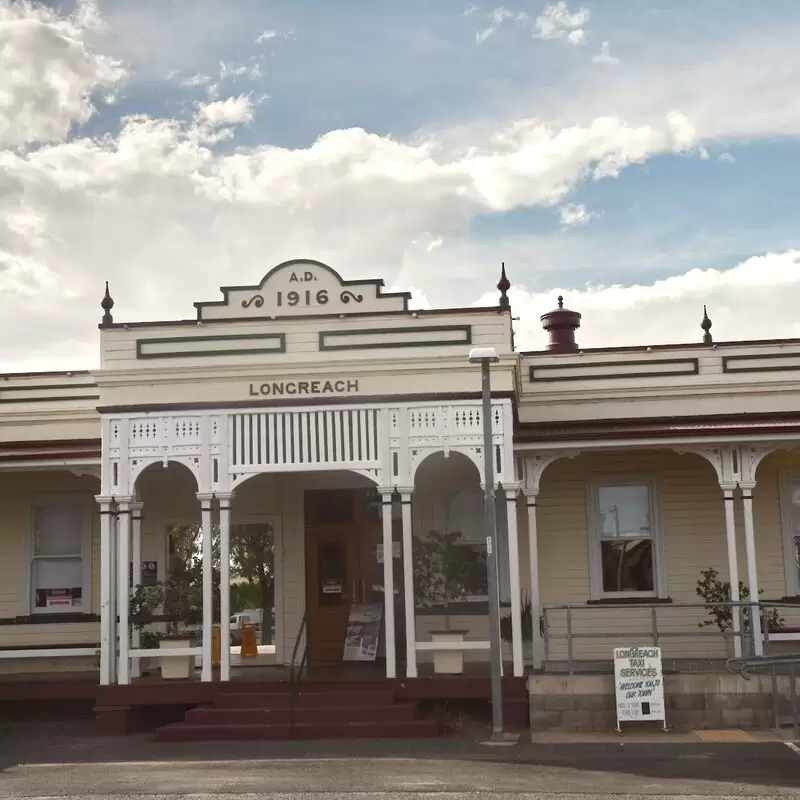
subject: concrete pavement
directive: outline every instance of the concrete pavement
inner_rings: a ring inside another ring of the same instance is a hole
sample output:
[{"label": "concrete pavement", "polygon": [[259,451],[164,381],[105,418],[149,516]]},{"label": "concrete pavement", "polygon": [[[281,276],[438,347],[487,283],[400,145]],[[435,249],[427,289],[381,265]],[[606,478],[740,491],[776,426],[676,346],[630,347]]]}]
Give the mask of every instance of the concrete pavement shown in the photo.
[{"label": "concrete pavement", "polygon": [[543,743],[525,743],[509,748],[488,748],[467,740],[249,743],[158,745],[141,736],[107,739],[92,736],[90,731],[50,724],[25,726],[13,725],[0,730],[0,797],[63,798],[125,797],[133,800],[220,797],[230,800],[267,796],[297,800],[347,797],[354,800],[430,797],[433,792],[438,800],[483,797],[547,798],[553,800],[648,798],[800,797],[800,754],[778,741],[721,744],[698,741]]}]

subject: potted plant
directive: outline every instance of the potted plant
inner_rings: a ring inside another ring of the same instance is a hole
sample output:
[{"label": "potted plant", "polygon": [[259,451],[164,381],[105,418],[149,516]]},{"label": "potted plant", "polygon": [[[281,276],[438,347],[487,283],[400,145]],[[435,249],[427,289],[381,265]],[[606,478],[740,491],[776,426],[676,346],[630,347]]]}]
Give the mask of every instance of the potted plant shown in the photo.
[{"label": "potted plant", "polygon": [[[137,585],[130,599],[129,610],[129,620],[132,628],[140,633],[140,646],[144,649],[156,649],[159,645],[160,635],[152,631],[145,631],[144,628],[156,621],[155,610],[163,603],[163,587],[159,584],[151,585]],[[141,674],[148,674],[152,660],[144,658],[140,660]]]},{"label": "potted plant", "polygon": [[[523,651],[523,660],[527,662],[532,661],[532,645],[533,631],[532,602],[529,594],[525,593],[521,596],[521,620]],[[500,621],[500,632],[502,640],[508,643],[512,643],[513,638],[511,614],[509,613],[502,617]]]},{"label": "potted plant", "polygon": [[[705,607],[711,618],[698,623],[699,627],[716,625],[729,643],[733,641],[733,637],[726,634],[733,629],[733,611],[740,612],[743,620],[743,633],[750,631],[750,608],[743,606],[737,608],[723,604],[731,602],[730,582],[720,580],[717,570],[713,568],[707,568],[701,572],[701,576],[697,581],[696,592],[706,603]],[[766,611],[762,611],[762,629],[765,633],[783,628],[784,621],[775,607]],[[749,588],[740,580],[739,585],[740,602],[746,602],[750,597]],[[764,592],[760,589],[759,596]]]},{"label": "potted plant", "polygon": [[[158,640],[160,649],[192,648],[196,638],[192,628],[202,623],[201,588],[198,593],[197,581],[179,571],[170,576],[163,586],[163,612],[167,620],[167,633]],[[194,672],[195,656],[192,654],[185,657],[170,656],[161,659],[161,674],[163,679],[189,679]]]},{"label": "potted plant", "polygon": [[[463,643],[467,631],[451,629],[450,604],[465,601],[468,596],[485,592],[486,582],[486,557],[478,549],[461,543],[461,532],[444,533],[430,531],[425,537],[415,537],[414,549],[415,581],[416,600],[418,604],[429,608],[442,606],[444,610],[445,629],[431,631],[432,642]],[[463,672],[463,650],[434,650],[434,669],[435,673],[456,674]]]}]

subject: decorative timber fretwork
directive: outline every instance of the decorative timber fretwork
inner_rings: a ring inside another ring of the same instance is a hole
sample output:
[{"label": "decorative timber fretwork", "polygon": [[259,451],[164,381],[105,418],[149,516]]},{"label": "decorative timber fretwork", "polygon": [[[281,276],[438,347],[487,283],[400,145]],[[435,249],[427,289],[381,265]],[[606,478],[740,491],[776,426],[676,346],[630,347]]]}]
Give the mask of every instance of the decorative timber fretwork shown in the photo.
[{"label": "decorative timber fretwork", "polygon": [[[110,496],[133,496],[138,476],[151,465],[179,462],[192,471],[200,492],[229,492],[253,474],[342,470],[360,474],[380,487],[412,486],[417,468],[429,454],[459,452],[471,459],[482,475],[483,465],[483,416],[481,401],[464,401],[452,403],[412,402],[405,404],[322,405],[313,407],[182,412],[109,414],[103,417],[103,492]],[[513,413],[509,399],[492,401],[492,443],[497,481],[504,484],[515,481],[512,435]]]}]

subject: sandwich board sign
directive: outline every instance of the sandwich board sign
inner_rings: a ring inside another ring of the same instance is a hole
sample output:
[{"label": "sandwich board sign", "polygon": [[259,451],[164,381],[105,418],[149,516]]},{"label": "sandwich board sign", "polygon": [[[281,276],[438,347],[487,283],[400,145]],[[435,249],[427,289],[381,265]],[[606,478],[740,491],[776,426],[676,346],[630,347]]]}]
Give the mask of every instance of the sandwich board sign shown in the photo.
[{"label": "sandwich board sign", "polygon": [[666,731],[666,724],[663,682],[662,654],[660,647],[623,647],[614,649],[614,664],[617,732],[622,722],[644,721],[661,721]]}]

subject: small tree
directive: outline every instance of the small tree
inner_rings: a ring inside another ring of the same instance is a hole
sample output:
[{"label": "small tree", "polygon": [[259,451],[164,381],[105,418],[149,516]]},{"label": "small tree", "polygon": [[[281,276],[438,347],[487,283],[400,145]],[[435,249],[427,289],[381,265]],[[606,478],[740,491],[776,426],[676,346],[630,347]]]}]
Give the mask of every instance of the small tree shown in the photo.
[{"label": "small tree", "polygon": [[272,610],[274,606],[274,531],[272,525],[267,523],[258,525],[248,524],[235,527],[231,532],[231,564],[233,575],[259,587],[262,614],[261,631],[262,644],[269,643],[272,624]]},{"label": "small tree", "polygon": [[471,594],[485,592],[487,576],[486,555],[475,548],[461,544],[461,532],[443,533],[431,531],[424,537],[415,537],[413,549],[415,573],[415,591],[417,604],[428,607],[444,606],[446,614],[450,603],[463,601]]},{"label": "small tree", "polygon": [[[716,625],[723,633],[733,628],[733,611],[741,610],[745,632],[750,629],[750,607],[737,607],[723,604],[731,602],[730,581],[720,581],[718,570],[711,568],[707,568],[701,572],[701,577],[697,580],[696,592],[706,603],[705,608],[709,612],[711,619],[701,621],[697,626],[702,627]],[[782,628],[784,620],[780,616],[777,609],[774,608],[762,613],[762,620],[767,630]],[[740,580],[739,585],[739,593],[740,601],[745,602],[750,598],[750,592],[748,587]],[[759,595],[763,594],[763,590],[759,590]]]}]

